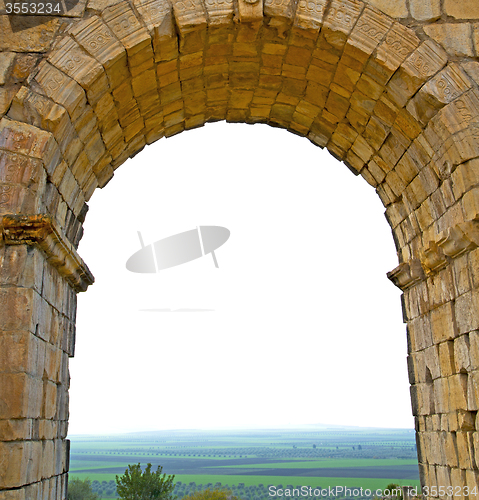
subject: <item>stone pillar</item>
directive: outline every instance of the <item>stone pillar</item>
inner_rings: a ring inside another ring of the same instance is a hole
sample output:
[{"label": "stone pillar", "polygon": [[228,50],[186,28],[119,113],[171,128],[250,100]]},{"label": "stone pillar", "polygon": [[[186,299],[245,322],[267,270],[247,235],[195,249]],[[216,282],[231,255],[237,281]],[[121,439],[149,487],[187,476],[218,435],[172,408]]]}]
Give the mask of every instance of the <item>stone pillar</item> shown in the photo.
[{"label": "stone pillar", "polygon": [[461,498],[468,497],[467,492],[479,489],[479,477],[477,449],[479,445],[478,420],[479,370],[479,282],[477,274],[479,254],[479,217],[453,226],[442,233],[421,252],[421,258],[401,265],[388,275],[404,292],[403,303],[408,335],[408,368],[411,387],[411,403],[416,425],[419,467],[423,492],[426,497],[452,497],[440,494],[440,486],[445,493],[453,491]]},{"label": "stone pillar", "polygon": [[54,158],[55,146],[49,134],[29,126],[9,130],[8,136],[0,134],[0,500],[54,500],[66,498],[67,478],[69,455],[69,443],[66,439],[68,427],[69,356],[73,356],[75,335],[76,293],[85,290],[93,281],[93,277],[76,252],[74,247],[53,217],[38,212],[45,209],[46,192],[51,196],[45,159]]}]

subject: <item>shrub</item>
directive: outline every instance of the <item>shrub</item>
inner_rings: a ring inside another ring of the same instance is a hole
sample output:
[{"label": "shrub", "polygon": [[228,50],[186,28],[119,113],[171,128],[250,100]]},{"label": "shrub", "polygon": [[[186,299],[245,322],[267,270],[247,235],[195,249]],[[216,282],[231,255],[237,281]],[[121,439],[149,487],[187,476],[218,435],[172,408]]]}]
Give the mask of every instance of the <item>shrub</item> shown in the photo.
[{"label": "shrub", "polygon": [[162,470],[160,465],[155,473],[151,471],[152,463],[148,463],[143,473],[140,463],[133,465],[129,465],[123,476],[116,476],[117,491],[121,499],[126,500],[135,500],[146,499],[151,500],[155,499],[162,500],[173,500],[172,496],[174,475],[161,474]]},{"label": "shrub", "polygon": [[202,491],[196,492],[185,498],[188,500],[241,500],[235,496],[231,490],[227,489],[212,489],[208,488],[208,489]]},{"label": "shrub", "polygon": [[67,500],[98,500],[99,498],[97,494],[92,491],[92,487],[91,483],[89,479],[82,480],[78,478],[69,479],[68,488]]}]

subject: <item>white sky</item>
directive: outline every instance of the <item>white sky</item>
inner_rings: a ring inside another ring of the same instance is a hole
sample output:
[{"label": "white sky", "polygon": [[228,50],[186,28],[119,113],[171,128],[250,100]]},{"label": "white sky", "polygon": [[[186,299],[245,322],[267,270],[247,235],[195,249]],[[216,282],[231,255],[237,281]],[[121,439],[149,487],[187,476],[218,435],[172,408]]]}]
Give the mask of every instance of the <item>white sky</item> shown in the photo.
[{"label": "white sky", "polygon": [[[265,427],[317,423],[388,427],[413,427],[406,367],[406,334],[401,315],[400,292],[385,276],[398,262],[383,207],[373,188],[324,151],[299,136],[269,126],[217,123],[156,142],[119,168],[111,182],[93,195],[79,252],[94,274],[97,282],[78,298],[76,354],[71,361],[70,434],[169,429],[231,427]],[[201,225],[225,226],[232,232],[229,240],[215,252],[220,267],[216,269],[210,255],[155,274],[134,274],[125,269],[126,260],[140,248],[137,231],[141,231],[145,245]],[[209,312],[146,312],[142,309],[214,309]]]}]

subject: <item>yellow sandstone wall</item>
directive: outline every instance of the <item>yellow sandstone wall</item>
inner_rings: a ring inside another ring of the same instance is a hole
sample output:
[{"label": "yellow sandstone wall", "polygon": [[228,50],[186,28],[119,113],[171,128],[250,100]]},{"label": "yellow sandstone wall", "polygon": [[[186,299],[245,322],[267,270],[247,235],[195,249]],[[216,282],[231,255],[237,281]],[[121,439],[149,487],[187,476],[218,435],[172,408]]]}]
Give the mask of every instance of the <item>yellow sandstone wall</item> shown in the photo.
[{"label": "yellow sandstone wall", "polygon": [[388,275],[401,290],[408,338],[408,359],[412,407],[416,422],[421,480],[424,486],[458,487],[463,497],[479,483],[479,120],[479,2],[475,0],[135,0],[66,0],[60,16],[8,15],[8,2],[0,3],[0,110],[0,500],[65,499],[68,467],[68,358],[74,354],[76,293],[87,289],[94,279],[76,251],[90,199],[97,187],[104,187],[122,163],[150,143],[214,120],[251,123],[262,122],[288,129],[325,148],[374,187],[384,205],[397,247],[399,266]]}]

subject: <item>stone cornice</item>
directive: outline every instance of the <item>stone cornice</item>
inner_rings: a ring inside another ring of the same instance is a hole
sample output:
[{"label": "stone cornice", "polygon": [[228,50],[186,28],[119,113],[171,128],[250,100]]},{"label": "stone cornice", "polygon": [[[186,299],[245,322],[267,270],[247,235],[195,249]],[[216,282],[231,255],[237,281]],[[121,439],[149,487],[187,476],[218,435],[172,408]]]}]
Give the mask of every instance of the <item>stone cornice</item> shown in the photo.
[{"label": "stone cornice", "polygon": [[475,218],[456,225],[440,233],[434,241],[430,241],[419,253],[421,259],[413,259],[407,262],[402,263],[392,271],[387,274],[388,278],[403,291],[426,279],[427,277],[436,273],[447,266],[450,261],[474,249],[479,247],[479,213]]},{"label": "stone cornice", "polygon": [[398,287],[402,290],[404,290],[410,287],[423,280],[425,276],[423,269],[419,260],[415,259],[407,263],[402,263],[392,271],[387,273],[387,277]]},{"label": "stone cornice", "polygon": [[61,276],[65,278],[72,288],[78,292],[85,291],[94,281],[94,277],[73,246],[65,237],[52,218],[44,214],[36,214],[32,215],[3,215],[0,219],[0,232],[4,245],[16,245],[25,244],[38,246],[45,254],[49,263],[58,270]]}]

